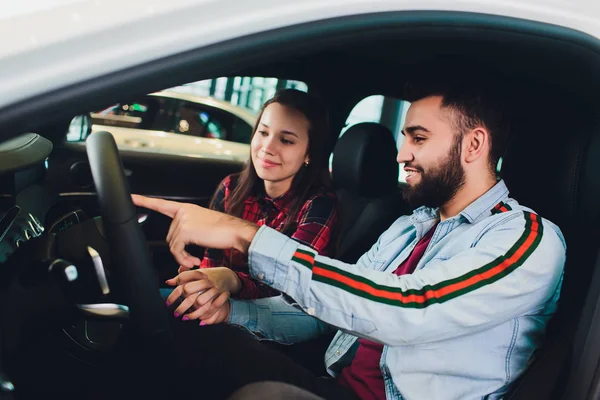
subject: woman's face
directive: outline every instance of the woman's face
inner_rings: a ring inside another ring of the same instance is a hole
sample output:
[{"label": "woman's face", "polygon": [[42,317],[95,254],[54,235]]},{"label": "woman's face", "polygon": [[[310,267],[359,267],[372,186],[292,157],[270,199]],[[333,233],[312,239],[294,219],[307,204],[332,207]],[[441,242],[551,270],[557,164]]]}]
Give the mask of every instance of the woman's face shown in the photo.
[{"label": "woman's face", "polygon": [[259,178],[272,184],[290,184],[296,174],[309,160],[307,153],[309,141],[309,123],[305,116],[296,110],[273,102],[264,109],[256,131],[251,142],[251,154],[252,162]]}]

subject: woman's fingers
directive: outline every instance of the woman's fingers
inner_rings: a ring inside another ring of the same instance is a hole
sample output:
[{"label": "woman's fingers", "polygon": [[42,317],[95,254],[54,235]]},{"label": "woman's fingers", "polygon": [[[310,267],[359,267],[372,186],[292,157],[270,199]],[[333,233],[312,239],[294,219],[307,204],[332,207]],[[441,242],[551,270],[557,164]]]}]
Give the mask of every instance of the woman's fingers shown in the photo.
[{"label": "woman's fingers", "polygon": [[188,270],[190,271],[185,271],[178,274],[177,276],[166,281],[169,284],[181,285],[186,283],[209,279],[207,275],[203,271],[199,270]]},{"label": "woman's fingers", "polygon": [[[169,284],[174,283],[177,287],[173,291],[167,298],[167,305],[174,304],[178,299],[198,295],[199,291],[204,291],[214,286],[213,283],[206,279],[200,279],[190,280],[186,283],[180,278],[182,274],[166,282]],[[175,310],[181,315],[185,310],[182,312],[178,312],[180,310]],[[203,274],[199,274],[196,276],[203,276]],[[189,271],[192,272],[197,272],[195,271]]]},{"label": "woman's fingers", "polygon": [[197,269],[195,269],[188,271],[184,271],[176,276],[177,282],[178,285],[182,285],[190,282],[194,282],[209,279],[207,275],[201,270]]},{"label": "woman's fingers", "polygon": [[211,287],[198,295],[194,303],[194,309],[198,309],[208,304],[208,305],[217,297],[224,291],[216,287]]},{"label": "woman's fingers", "polygon": [[178,276],[175,277],[167,280],[166,279],[165,283],[170,286],[178,286]]},{"label": "woman's fingers", "polygon": [[200,292],[204,292],[214,287],[214,285],[211,281],[204,279],[196,280],[181,285],[183,293],[181,294],[185,297],[188,297],[196,295]]},{"label": "woman's fingers", "polygon": [[192,320],[202,318],[205,314],[210,308],[214,299],[223,293],[218,288],[214,287],[196,297],[194,304],[194,310],[186,314],[187,319]]},{"label": "woman's fingers", "polygon": [[214,297],[218,295],[219,291],[209,280],[200,280],[182,285],[182,296],[184,299],[174,312],[175,317],[183,315],[191,309],[193,310],[198,308],[208,302]]},{"label": "woman's fingers", "polygon": [[209,308],[199,319],[201,319],[203,323],[202,325],[208,325],[225,322],[225,320],[228,316],[228,312],[225,308],[228,304],[230,296],[230,292],[223,292],[216,298],[211,302],[211,306]]},{"label": "woman's fingers", "polygon": [[182,295],[183,291],[183,289],[181,286],[177,286],[171,293],[167,298],[166,303],[168,306],[175,303]]},{"label": "woman's fingers", "polygon": [[177,318],[183,315],[193,307],[195,303],[196,297],[198,297],[198,294],[194,294],[196,295],[191,295],[184,298],[179,306],[175,309],[174,314],[175,317]]}]

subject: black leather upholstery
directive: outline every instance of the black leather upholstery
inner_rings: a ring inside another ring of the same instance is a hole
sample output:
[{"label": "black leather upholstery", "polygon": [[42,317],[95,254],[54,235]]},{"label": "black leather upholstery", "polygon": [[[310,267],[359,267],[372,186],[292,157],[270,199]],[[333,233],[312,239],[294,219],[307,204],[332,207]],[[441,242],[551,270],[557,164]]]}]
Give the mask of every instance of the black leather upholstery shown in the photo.
[{"label": "black leather upholstery", "polygon": [[396,144],[391,131],[382,125],[375,123],[360,123],[349,128],[338,141],[334,150],[332,172],[334,184],[341,206],[341,232],[337,259],[348,262],[354,262],[374,244],[381,233],[386,229],[400,216],[411,211],[401,199],[398,188],[398,165],[396,161]]},{"label": "black leather upholstery", "polygon": [[[517,199],[520,203],[532,208],[541,216],[557,224],[565,236],[567,244],[567,260],[558,313],[551,321],[547,335],[547,343],[538,353],[537,361],[533,364],[507,399],[548,398],[559,398],[564,385],[564,378],[570,364],[575,362],[581,349],[573,345],[572,337],[577,325],[586,323],[581,316],[600,245],[597,234],[600,212],[600,135],[592,135],[593,129],[575,126],[577,122],[572,119],[562,122],[550,119],[543,121],[531,119],[528,124],[517,125],[512,143],[507,152],[502,170],[504,178],[513,198]],[[552,388],[552,396],[544,396],[540,390]]]},{"label": "black leather upholstery", "polygon": [[593,220],[598,220],[600,210],[598,202],[600,198],[600,180],[598,176],[600,165],[600,136],[589,136],[570,133],[568,138],[541,146],[527,140],[515,141],[506,155],[503,170],[503,175],[514,197],[525,205],[533,207],[541,215],[558,224],[586,224]]},{"label": "black leather upholstery", "polygon": [[[600,172],[600,135],[591,136],[586,132],[570,132],[558,140],[539,138],[514,140],[506,155],[503,170],[503,175],[512,196],[522,204],[532,208],[541,216],[552,221],[560,227],[567,241],[567,265],[565,269],[565,278],[561,298],[561,306],[570,307],[576,304],[580,306],[586,290],[600,243],[595,236],[600,215],[600,180],[597,176]],[[542,147],[539,140],[547,140]]]},{"label": "black leather upholstery", "polygon": [[398,165],[396,161],[396,144],[391,131],[382,125],[375,123],[359,123],[349,128],[338,141],[334,150],[332,172],[335,185],[348,191],[369,198],[374,198],[392,194],[397,185],[398,171]]}]

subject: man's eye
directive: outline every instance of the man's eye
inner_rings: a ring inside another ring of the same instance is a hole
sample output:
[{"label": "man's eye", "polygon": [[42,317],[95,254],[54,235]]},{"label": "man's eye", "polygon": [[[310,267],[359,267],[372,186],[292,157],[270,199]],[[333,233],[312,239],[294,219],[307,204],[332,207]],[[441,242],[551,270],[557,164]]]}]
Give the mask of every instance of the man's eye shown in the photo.
[{"label": "man's eye", "polygon": [[414,137],[414,142],[419,143],[425,140],[425,138],[423,137]]}]

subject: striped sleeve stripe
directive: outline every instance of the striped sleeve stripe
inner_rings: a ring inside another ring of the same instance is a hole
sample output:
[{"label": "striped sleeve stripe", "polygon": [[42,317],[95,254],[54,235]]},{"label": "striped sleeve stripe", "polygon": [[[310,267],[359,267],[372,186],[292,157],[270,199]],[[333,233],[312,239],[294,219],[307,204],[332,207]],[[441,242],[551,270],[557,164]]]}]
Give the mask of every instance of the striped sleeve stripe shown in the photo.
[{"label": "striped sleeve stripe", "polygon": [[315,253],[314,253],[300,249],[297,249],[292,258],[292,261],[294,261],[312,270],[315,263]]},{"label": "striped sleeve stripe", "polygon": [[313,280],[335,286],[341,289],[367,299],[400,307],[409,308],[424,308],[432,304],[441,303],[460,296],[497,281],[509,274],[523,264],[538,246],[542,238],[543,227],[540,221],[540,217],[532,213],[524,212],[524,217],[526,222],[523,234],[508,251],[491,262],[456,278],[433,285],[427,285],[419,289],[403,290],[399,288],[380,285],[363,277],[352,274],[335,267],[319,262],[315,263],[313,269]]},{"label": "striped sleeve stripe", "polygon": [[508,204],[504,202],[501,202],[495,206],[491,211],[492,214],[497,214],[507,212],[507,211],[511,211],[512,209]]}]

